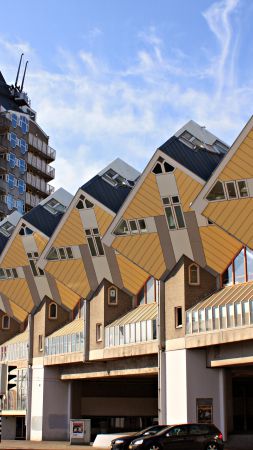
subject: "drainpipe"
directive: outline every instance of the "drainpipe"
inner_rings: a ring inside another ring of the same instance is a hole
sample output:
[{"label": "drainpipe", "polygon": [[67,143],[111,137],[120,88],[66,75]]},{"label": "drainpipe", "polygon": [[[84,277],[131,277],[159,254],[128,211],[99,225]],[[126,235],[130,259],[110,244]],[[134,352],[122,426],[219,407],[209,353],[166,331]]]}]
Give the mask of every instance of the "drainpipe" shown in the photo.
[{"label": "drainpipe", "polygon": [[27,380],[27,395],[26,416],[26,440],[30,440],[31,424],[31,415],[32,393],[32,369],[33,347],[33,339],[34,323],[33,316],[29,313],[28,320],[28,359]]},{"label": "drainpipe", "polygon": [[158,290],[159,294],[158,303],[158,322],[157,326],[158,340],[158,414],[159,424],[166,424],[166,376],[165,353],[165,286],[164,282],[160,280],[158,283]]},{"label": "drainpipe", "polygon": [[85,299],[84,302],[84,325],[83,323],[84,329],[84,345],[83,362],[85,362],[89,360],[89,340],[90,332],[89,334],[90,322],[90,304],[89,300]]}]

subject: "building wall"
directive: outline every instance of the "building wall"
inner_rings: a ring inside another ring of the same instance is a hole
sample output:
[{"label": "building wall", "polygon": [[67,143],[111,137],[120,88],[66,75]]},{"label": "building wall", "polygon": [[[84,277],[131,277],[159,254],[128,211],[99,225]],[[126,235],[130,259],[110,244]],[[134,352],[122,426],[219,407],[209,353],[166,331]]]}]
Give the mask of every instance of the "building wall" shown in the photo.
[{"label": "building wall", "polygon": [[2,416],[2,439],[4,440],[6,439],[11,440],[15,440],[16,436],[16,417],[14,416]]},{"label": "building wall", "polygon": [[69,423],[71,411],[70,406],[70,382],[66,381],[61,381],[59,371],[57,367],[45,367],[44,388],[43,420],[43,425],[42,440],[69,440]]},{"label": "building wall", "polygon": [[13,337],[20,332],[21,332],[21,324],[20,324],[16,321],[14,319],[10,318],[10,327],[8,330],[2,329],[2,318],[5,314],[4,312],[0,310],[0,345],[7,341],[8,340]]},{"label": "building wall", "polygon": [[197,422],[197,399],[213,399],[213,422],[223,433],[226,437],[226,425],[225,414],[226,410],[225,389],[225,377],[223,369],[210,369],[206,367],[206,351],[201,349],[191,350],[182,349],[166,352],[166,383],[167,387],[166,396],[167,403],[166,407],[167,413],[167,423],[193,422]]}]

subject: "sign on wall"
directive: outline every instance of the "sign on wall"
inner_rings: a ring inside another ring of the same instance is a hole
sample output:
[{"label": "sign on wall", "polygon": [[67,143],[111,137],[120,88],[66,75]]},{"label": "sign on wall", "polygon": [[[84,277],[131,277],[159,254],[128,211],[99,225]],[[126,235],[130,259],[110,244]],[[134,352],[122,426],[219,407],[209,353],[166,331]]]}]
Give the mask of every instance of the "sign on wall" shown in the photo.
[{"label": "sign on wall", "polygon": [[196,399],[196,406],[197,412],[196,410],[197,422],[200,423],[213,423],[213,399],[211,398],[200,398]]},{"label": "sign on wall", "polygon": [[71,419],[70,422],[70,443],[73,444],[90,443],[90,419]]}]

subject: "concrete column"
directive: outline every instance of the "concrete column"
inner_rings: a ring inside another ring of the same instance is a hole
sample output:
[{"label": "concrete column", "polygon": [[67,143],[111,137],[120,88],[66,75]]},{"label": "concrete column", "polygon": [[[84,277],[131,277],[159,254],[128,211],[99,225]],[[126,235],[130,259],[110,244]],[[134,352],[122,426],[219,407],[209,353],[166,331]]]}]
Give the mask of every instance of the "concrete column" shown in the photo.
[{"label": "concrete column", "polygon": [[166,389],[167,411],[166,420],[168,424],[188,422],[197,422],[197,399],[212,399],[213,407],[213,423],[221,430],[226,440],[226,427],[225,378],[224,369],[217,368],[208,368],[206,365],[206,351],[201,349],[189,350],[185,349],[166,351]]},{"label": "concrete column", "polygon": [[32,372],[32,388],[31,411],[31,422],[30,435],[30,439],[36,441],[41,441],[42,439],[43,406],[44,388],[44,375],[43,358],[37,358],[39,361],[33,365]]}]

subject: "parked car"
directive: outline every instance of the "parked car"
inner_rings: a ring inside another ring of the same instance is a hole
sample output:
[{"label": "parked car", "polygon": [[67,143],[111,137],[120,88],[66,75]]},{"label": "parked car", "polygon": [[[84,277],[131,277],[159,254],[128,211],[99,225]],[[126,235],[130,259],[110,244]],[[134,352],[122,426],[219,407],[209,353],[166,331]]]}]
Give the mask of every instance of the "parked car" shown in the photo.
[{"label": "parked car", "polygon": [[119,437],[111,441],[111,449],[114,450],[128,450],[129,446],[130,443],[135,439],[148,436],[153,435],[168,427],[168,425],[154,425],[140,431],[133,433],[130,434],[125,436]]},{"label": "parked car", "polygon": [[134,439],[129,446],[129,450],[204,450],[223,450],[224,447],[222,434],[216,426],[211,424],[183,424],[181,425],[175,425],[168,427],[155,435],[146,437],[145,436]]}]

